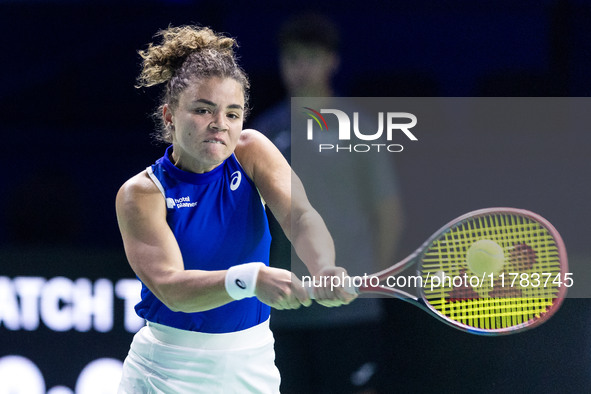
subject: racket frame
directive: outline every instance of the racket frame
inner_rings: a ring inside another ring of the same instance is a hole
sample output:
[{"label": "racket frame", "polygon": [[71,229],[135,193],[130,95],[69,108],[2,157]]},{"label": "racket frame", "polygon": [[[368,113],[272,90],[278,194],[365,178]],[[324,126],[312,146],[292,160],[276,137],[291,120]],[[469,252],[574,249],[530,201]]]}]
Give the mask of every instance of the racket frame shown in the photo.
[{"label": "racket frame", "polygon": [[[447,223],[426,240],[422,245],[404,259],[390,267],[371,275],[379,278],[380,283],[390,276],[394,276],[406,270],[412,266],[419,266],[415,273],[420,276],[420,264],[430,245],[450,229],[466,221],[493,214],[505,214],[522,216],[538,223],[548,231],[556,243],[561,274],[568,272],[568,260],[565,245],[559,233],[551,223],[540,215],[527,210],[508,207],[492,207],[469,212]],[[505,328],[491,329],[483,329],[470,326],[453,320],[443,315],[427,301],[422,288],[417,289],[418,296],[396,288],[379,285],[375,286],[363,285],[354,289],[357,294],[378,294],[400,299],[417,306],[449,325],[460,330],[480,335],[504,335],[522,331],[536,327],[548,320],[560,307],[566,295],[567,287],[563,284],[558,287],[558,292],[554,302],[540,318]]]}]

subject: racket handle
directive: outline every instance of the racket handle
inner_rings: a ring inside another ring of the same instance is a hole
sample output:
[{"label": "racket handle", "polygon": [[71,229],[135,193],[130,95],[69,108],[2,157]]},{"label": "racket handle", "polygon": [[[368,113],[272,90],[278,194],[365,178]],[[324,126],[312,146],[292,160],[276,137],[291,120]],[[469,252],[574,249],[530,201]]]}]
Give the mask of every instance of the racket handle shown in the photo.
[{"label": "racket handle", "polygon": [[[308,282],[303,285],[305,288],[310,298],[311,299],[315,299],[314,292],[314,288],[310,282]],[[350,283],[349,284],[348,286],[344,286],[343,289],[348,293],[352,295],[355,295],[359,293],[357,288]]]}]

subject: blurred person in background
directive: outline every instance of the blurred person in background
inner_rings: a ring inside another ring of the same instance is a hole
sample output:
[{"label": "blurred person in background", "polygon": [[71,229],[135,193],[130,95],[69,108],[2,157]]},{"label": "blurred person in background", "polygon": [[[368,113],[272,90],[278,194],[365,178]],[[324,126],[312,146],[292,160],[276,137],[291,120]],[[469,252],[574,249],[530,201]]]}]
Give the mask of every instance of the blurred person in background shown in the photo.
[{"label": "blurred person in background", "polygon": [[[322,309],[315,305],[288,313],[273,310],[271,322],[276,338],[276,363],[282,371],[282,393],[378,393],[384,369],[382,352],[384,348],[382,323],[384,315],[382,300],[375,298],[363,298],[341,308]],[[319,176],[306,178],[308,196],[325,220],[335,240],[337,262],[348,270],[351,275],[369,274],[393,264],[402,222],[399,192],[392,162],[386,155],[378,155],[377,161],[355,155],[337,156],[305,155],[305,163],[298,163]],[[292,152],[291,97],[311,97],[316,102],[338,96],[341,92],[333,87],[333,79],[340,66],[340,35],[336,24],[324,15],[308,13],[293,17],[284,23],[279,34],[279,55],[280,73],[287,95],[283,100],[265,111],[253,121],[252,126],[264,133],[295,167],[296,154]],[[270,213],[269,218],[272,237],[270,265],[289,269],[292,256],[290,243],[283,234],[275,218]]]}]

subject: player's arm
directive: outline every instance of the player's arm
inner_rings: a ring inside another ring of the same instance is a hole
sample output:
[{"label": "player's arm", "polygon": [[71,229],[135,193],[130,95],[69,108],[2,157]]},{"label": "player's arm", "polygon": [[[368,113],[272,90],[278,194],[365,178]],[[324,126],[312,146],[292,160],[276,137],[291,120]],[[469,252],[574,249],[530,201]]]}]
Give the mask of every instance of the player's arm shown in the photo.
[{"label": "player's arm", "polygon": [[[255,183],[265,201],[275,216],[299,257],[306,265],[311,274],[317,277],[324,276],[336,276],[347,275],[343,268],[335,266],[335,253],[333,240],[322,218],[309,202],[302,184],[278,149],[265,136],[254,130],[244,130],[241,135],[240,141],[236,149],[236,154],[244,169]],[[320,303],[327,306],[334,306],[349,302],[355,297],[340,288],[332,289],[328,288],[316,288],[315,298]]]},{"label": "player's arm", "polygon": [[225,271],[185,271],[181,253],[175,238],[166,221],[166,205],[162,195],[145,171],[132,178],[123,185],[117,194],[116,203],[117,218],[127,257],[132,269],[147,287],[168,307],[174,311],[193,312],[211,309],[233,301],[224,288]]},{"label": "player's arm", "polygon": [[[225,287],[226,270],[214,271],[185,270],[181,253],[177,242],[166,220],[166,206],[164,198],[156,186],[146,173],[142,172],[125,183],[120,189],[116,199],[117,217],[127,257],[133,270],[146,286],[168,307],[173,311],[194,312],[212,309],[233,301]],[[297,298],[286,299],[279,297],[266,300],[269,305],[278,309],[298,308],[301,304]],[[276,272],[271,281],[276,288],[288,287],[291,282],[290,272]]]}]

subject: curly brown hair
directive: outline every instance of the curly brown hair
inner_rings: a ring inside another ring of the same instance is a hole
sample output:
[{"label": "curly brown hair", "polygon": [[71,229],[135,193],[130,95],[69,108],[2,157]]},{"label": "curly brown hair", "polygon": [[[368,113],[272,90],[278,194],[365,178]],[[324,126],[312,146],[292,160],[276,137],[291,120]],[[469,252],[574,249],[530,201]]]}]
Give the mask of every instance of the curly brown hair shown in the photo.
[{"label": "curly brown hair", "polygon": [[166,83],[160,104],[153,116],[160,122],[160,132],[156,135],[159,140],[169,143],[173,142],[171,130],[166,126],[162,117],[162,108],[166,103],[174,110],[178,104],[179,96],[189,85],[192,81],[214,77],[231,78],[241,84],[244,93],[245,109],[245,117],[247,113],[250,84],[247,76],[243,69],[238,65],[234,50],[238,46],[235,39],[216,33],[209,28],[190,25],[175,27],[169,27],[158,32],[154,37],[161,37],[161,44],[150,43],[147,49],[138,51],[143,60],[141,72],[137,79],[136,88],[147,87]]}]

